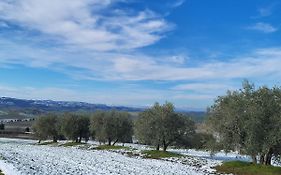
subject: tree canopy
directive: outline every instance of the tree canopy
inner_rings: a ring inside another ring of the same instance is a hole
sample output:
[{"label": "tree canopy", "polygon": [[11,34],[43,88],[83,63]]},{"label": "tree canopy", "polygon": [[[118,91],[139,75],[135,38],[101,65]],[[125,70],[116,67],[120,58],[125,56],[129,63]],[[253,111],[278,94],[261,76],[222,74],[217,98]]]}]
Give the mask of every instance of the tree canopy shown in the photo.
[{"label": "tree canopy", "polygon": [[52,138],[53,140],[53,142],[57,142],[58,137],[59,133],[58,116],[54,114],[46,114],[48,115],[41,116],[36,119],[35,122],[33,126],[33,131],[34,131],[36,136],[39,138],[39,142],[42,140],[47,140],[45,139]]},{"label": "tree canopy", "polygon": [[130,117],[129,113],[112,110],[113,111],[99,111],[95,112],[92,118],[91,123],[91,128],[93,136],[95,139],[101,142],[108,142],[108,145],[114,144],[118,142],[132,142],[133,128],[132,121]]},{"label": "tree canopy", "polygon": [[61,124],[61,130],[62,132],[67,138],[72,140],[76,142],[81,142],[82,138],[84,138],[86,142],[87,140],[88,142],[90,135],[90,131],[89,129],[90,121],[89,117],[81,115],[67,113],[62,117]]},{"label": "tree canopy", "polygon": [[281,143],[281,89],[278,87],[269,88],[265,86],[256,89],[255,86],[247,81],[244,81],[242,89],[234,91],[228,91],[226,95],[218,97],[215,101],[214,105],[209,108],[208,115],[209,115],[208,122],[217,137],[217,142],[218,148],[222,148],[226,151],[237,150],[243,153],[251,156],[254,163],[258,162],[262,164],[270,165],[272,156],[276,155],[280,155],[281,151],[280,147]]},{"label": "tree canopy", "polygon": [[139,118],[136,122],[135,127],[135,133],[137,138],[141,143],[155,145],[157,150],[159,150],[159,147],[162,146],[164,151],[166,151],[167,147],[172,144],[180,140],[188,138],[193,136],[195,129],[194,122],[188,118],[175,112],[173,104],[168,102],[160,106],[160,104],[155,102],[154,106],[146,110],[140,114]]}]

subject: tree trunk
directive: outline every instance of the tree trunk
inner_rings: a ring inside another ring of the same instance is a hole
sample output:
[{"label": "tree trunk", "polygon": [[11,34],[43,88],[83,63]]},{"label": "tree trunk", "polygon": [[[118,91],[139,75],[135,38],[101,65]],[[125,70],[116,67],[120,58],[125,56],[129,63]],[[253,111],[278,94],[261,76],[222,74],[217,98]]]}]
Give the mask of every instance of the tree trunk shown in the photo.
[{"label": "tree trunk", "polygon": [[111,139],[108,139],[108,144],[110,147],[112,140]]},{"label": "tree trunk", "polygon": [[77,142],[81,143],[82,139],[81,135],[79,138],[79,141]]},{"label": "tree trunk", "polygon": [[168,144],[167,145],[164,139],[163,144],[163,151],[166,151],[167,150]]},{"label": "tree trunk", "polygon": [[259,159],[259,163],[262,164],[264,164],[264,159],[265,155],[263,154],[261,154]]},{"label": "tree trunk", "polygon": [[271,147],[265,157],[265,161],[264,164],[267,165],[271,165],[272,154],[273,154],[272,148]]},{"label": "tree trunk", "polygon": [[38,141],[39,145],[41,143],[41,139],[39,139]]},{"label": "tree trunk", "polygon": [[57,142],[57,137],[55,136],[53,136],[53,142]]},{"label": "tree trunk", "polygon": [[156,150],[159,151],[160,147],[159,143],[158,145],[157,143]]},{"label": "tree trunk", "polygon": [[118,139],[116,139],[112,145],[114,146],[118,141]]},{"label": "tree trunk", "polygon": [[257,164],[257,160],[256,155],[253,155],[251,156],[253,164]]}]

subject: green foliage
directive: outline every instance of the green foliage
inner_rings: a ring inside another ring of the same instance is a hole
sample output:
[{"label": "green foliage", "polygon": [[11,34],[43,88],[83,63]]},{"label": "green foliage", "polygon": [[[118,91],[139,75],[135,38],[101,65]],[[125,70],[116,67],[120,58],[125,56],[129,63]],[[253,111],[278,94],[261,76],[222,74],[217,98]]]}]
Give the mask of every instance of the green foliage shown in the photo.
[{"label": "green foliage", "polygon": [[38,137],[39,141],[41,140],[45,140],[49,138],[52,138],[53,140],[53,142],[57,142],[58,137],[59,133],[58,117],[56,115],[52,114],[48,114],[48,115],[38,117],[33,125],[33,131],[34,131],[36,136]]},{"label": "green foliage", "polygon": [[65,136],[69,139],[80,143],[83,137],[87,142],[89,140],[90,132],[89,128],[90,126],[90,121],[89,117],[75,114],[65,113],[61,121],[61,130],[64,135]]},{"label": "green foliage", "polygon": [[156,146],[158,151],[160,145],[162,145],[164,150],[166,150],[168,146],[177,142],[179,143],[183,143],[193,136],[195,132],[195,127],[194,122],[190,119],[186,117],[179,114],[175,113],[173,104],[167,103],[162,106],[156,103],[152,108],[148,109],[141,113],[138,119],[135,124],[135,133],[137,138],[141,143],[148,144]]},{"label": "green foliage", "polygon": [[209,145],[215,142],[215,137],[214,139],[213,135],[205,133],[195,133],[195,135],[193,136],[191,140],[193,141],[187,143],[185,144],[188,145],[188,143],[190,143],[190,147],[197,149],[203,149],[211,147]]},{"label": "green foliage", "polygon": [[217,98],[214,105],[210,108],[208,113],[209,115],[208,122],[217,138],[217,148],[222,148],[226,151],[237,150],[242,153],[250,155],[255,163],[257,162],[257,158],[259,158],[259,162],[269,165],[271,162],[272,155],[280,155],[281,151],[281,106],[281,89],[276,87],[270,89],[266,87],[261,87],[256,90],[254,86],[249,83],[246,80],[243,84],[243,89],[238,91],[228,92],[227,95],[223,96]]},{"label": "green foliage", "polygon": [[281,167],[268,166],[260,165],[256,165],[251,163],[238,161],[235,161],[231,162],[225,162],[220,166],[215,167],[216,170],[220,173],[230,173],[238,175],[280,175],[281,173]]},{"label": "green foliage", "polygon": [[91,123],[91,130],[94,138],[99,141],[104,143],[108,141],[108,145],[111,145],[113,141],[113,145],[118,142],[132,142],[133,128],[129,113],[125,112],[111,111],[99,111],[95,113],[94,112]]},{"label": "green foliage", "polygon": [[171,152],[164,151],[154,150],[146,150],[141,152],[146,155],[144,156],[145,158],[158,159],[164,158],[177,157],[182,157],[183,155]]}]

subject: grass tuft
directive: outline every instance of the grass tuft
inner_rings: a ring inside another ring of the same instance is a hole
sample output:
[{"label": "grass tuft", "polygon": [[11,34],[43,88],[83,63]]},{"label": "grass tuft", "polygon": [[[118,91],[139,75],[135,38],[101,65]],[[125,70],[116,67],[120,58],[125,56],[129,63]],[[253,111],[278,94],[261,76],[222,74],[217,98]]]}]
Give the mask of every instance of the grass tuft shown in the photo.
[{"label": "grass tuft", "polygon": [[87,143],[82,143],[72,142],[68,142],[60,145],[61,146],[68,147],[81,145],[85,145]]},{"label": "grass tuft", "polygon": [[215,169],[220,173],[231,173],[237,175],[281,175],[281,167],[268,166],[262,165],[255,165],[251,163],[247,162],[237,161],[232,161],[230,162],[225,162],[221,165],[220,166],[216,166]]},{"label": "grass tuft", "polygon": [[49,145],[58,144],[58,142],[49,141],[47,142],[38,143],[38,145]]},{"label": "grass tuft", "polygon": [[177,157],[183,157],[183,155],[171,152],[164,151],[150,150],[145,150],[147,151],[142,151],[143,155],[144,154],[146,155],[143,157],[147,158],[158,159],[164,158]]},{"label": "grass tuft", "polygon": [[110,150],[123,149],[127,149],[125,150],[129,149],[129,147],[121,146],[117,146],[113,145],[115,146],[111,145],[101,145],[97,147],[94,149],[99,150]]}]

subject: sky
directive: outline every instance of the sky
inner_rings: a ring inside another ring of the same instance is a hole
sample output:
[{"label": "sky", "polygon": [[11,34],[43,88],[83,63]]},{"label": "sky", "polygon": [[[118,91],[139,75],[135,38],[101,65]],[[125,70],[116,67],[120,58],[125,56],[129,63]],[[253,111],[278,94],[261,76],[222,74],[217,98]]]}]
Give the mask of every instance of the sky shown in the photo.
[{"label": "sky", "polygon": [[177,108],[192,110],[204,110],[213,103],[217,96],[225,94],[227,90],[233,90],[241,88],[241,82],[246,79],[258,86],[281,86],[281,1],[276,0],[179,0],[49,0],[0,0],[0,96],[4,96],[29,99],[39,99],[77,101],[113,105],[120,105],[140,107],[149,106],[157,101],[161,103],[168,101],[174,103]]}]

